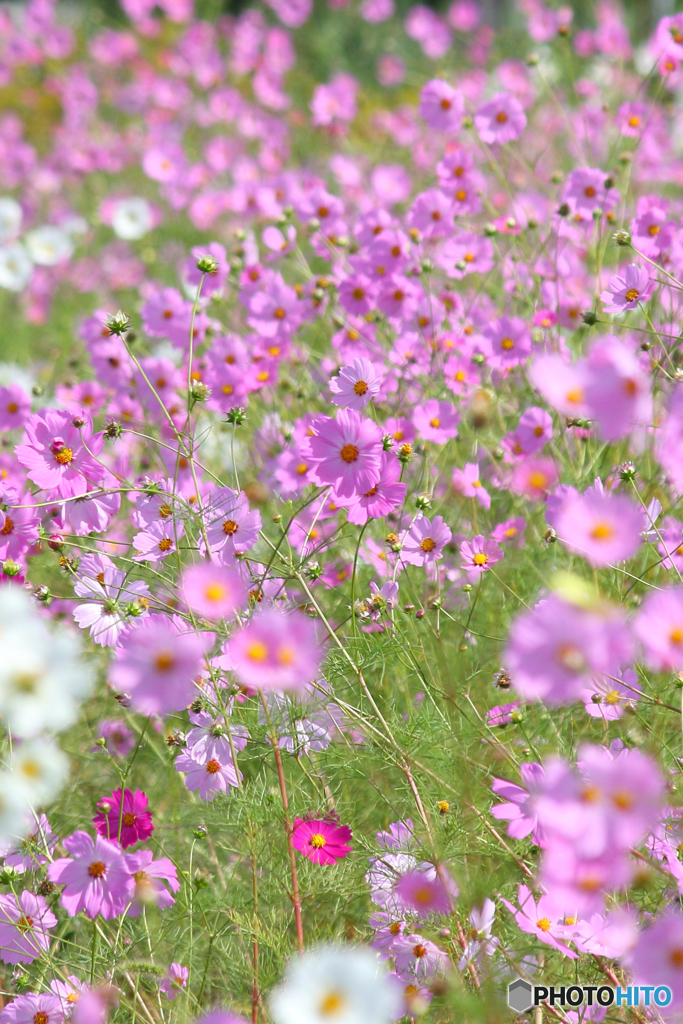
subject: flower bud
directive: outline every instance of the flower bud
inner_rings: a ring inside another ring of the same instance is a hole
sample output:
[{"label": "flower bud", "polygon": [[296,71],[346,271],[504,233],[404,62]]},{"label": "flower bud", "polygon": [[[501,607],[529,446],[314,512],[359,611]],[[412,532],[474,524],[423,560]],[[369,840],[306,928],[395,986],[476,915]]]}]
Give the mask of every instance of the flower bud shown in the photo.
[{"label": "flower bud", "polygon": [[613,239],[616,244],[623,247],[630,246],[631,242],[631,238],[630,233],[626,230],[622,229],[613,234]]},{"label": "flower bud", "polygon": [[240,407],[229,410],[226,416],[226,422],[235,426],[240,426],[245,422],[247,418],[245,409]]},{"label": "flower bud", "polygon": [[11,578],[19,575],[22,571],[22,566],[13,560],[11,559],[6,559],[2,564],[2,573],[6,576]]},{"label": "flower bud", "polygon": [[586,310],[582,315],[582,322],[589,326],[592,326],[598,322],[597,314],[590,310]]},{"label": "flower bud", "polygon": [[203,274],[210,274],[215,275],[219,268],[219,263],[214,257],[208,254],[199,256],[196,262],[197,269]]},{"label": "flower bud", "polygon": [[195,381],[192,386],[191,393],[191,397],[198,402],[202,402],[207,401],[211,394],[211,390],[207,385],[200,381]]},{"label": "flower bud", "polygon": [[72,420],[72,426],[77,429],[82,429],[85,425],[86,422],[84,417],[81,415],[75,415]]},{"label": "flower bud", "polygon": [[129,330],[131,323],[130,317],[122,311],[118,309],[117,313],[109,315],[104,322],[104,325],[111,334],[121,336]]}]

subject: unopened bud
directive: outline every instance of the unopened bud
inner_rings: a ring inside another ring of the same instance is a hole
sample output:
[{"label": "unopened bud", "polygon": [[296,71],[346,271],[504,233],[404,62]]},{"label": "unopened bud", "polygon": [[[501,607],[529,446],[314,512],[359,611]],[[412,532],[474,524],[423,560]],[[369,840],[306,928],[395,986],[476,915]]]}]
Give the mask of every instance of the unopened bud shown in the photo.
[{"label": "unopened bud", "polygon": [[81,415],[77,415],[72,418],[72,426],[77,429],[82,429],[85,425],[86,422],[84,417]]},{"label": "unopened bud", "polygon": [[6,576],[12,578],[20,574],[22,570],[22,566],[13,560],[11,559],[6,559],[2,564],[2,573]]},{"label": "unopened bud", "polygon": [[203,825],[199,825],[193,830],[193,834],[196,839],[203,839],[207,837],[208,833],[207,827]]},{"label": "unopened bud", "polygon": [[240,426],[245,422],[247,418],[245,409],[241,407],[230,409],[226,416],[226,422],[235,426]]},{"label": "unopened bud", "polygon": [[191,391],[191,396],[195,401],[200,402],[207,401],[211,394],[211,390],[207,385],[200,381],[197,381],[193,383]]},{"label": "unopened bud", "polygon": [[51,550],[56,551],[62,550],[65,544],[64,538],[60,534],[56,533],[49,536],[48,541],[48,546]]},{"label": "unopened bud", "polygon": [[582,315],[582,322],[589,326],[592,326],[598,322],[597,314],[590,310],[586,310]]},{"label": "unopened bud", "polygon": [[130,317],[122,311],[118,309],[117,313],[109,315],[104,322],[104,325],[111,334],[121,336],[127,332],[130,328],[131,322]]},{"label": "unopened bud", "polygon": [[557,212],[560,217],[567,217],[570,212],[570,208],[567,203],[563,203],[558,207]]},{"label": "unopened bud", "polygon": [[33,595],[37,601],[44,603],[48,601],[50,597],[50,593],[49,588],[45,585],[38,585],[33,588]]},{"label": "unopened bud", "polygon": [[219,264],[216,258],[208,254],[199,256],[196,262],[196,266],[199,271],[204,274],[210,274],[215,275],[219,268]]},{"label": "unopened bud", "polygon": [[623,247],[631,245],[631,238],[630,233],[626,230],[623,229],[616,232],[613,237],[614,242],[618,245]]}]

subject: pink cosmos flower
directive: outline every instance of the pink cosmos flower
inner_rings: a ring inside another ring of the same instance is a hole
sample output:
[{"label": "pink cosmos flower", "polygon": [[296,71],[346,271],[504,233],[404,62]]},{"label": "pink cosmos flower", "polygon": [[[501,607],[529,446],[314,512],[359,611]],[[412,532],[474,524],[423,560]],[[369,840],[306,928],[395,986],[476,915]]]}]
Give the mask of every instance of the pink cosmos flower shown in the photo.
[{"label": "pink cosmos flower", "polygon": [[615,675],[632,657],[632,645],[629,633],[620,613],[615,610],[602,608],[595,611],[577,607],[554,595],[546,600],[539,602],[534,609],[517,617],[513,624],[506,655],[506,662],[514,688],[520,695],[529,700],[540,699],[551,706],[576,701],[595,675]]},{"label": "pink cosmos flower", "polygon": [[583,362],[572,365],[567,363],[560,355],[548,354],[535,358],[531,368],[530,376],[534,385],[552,407],[565,416],[577,418],[586,416],[588,412],[585,395],[585,389],[587,381],[587,365]]},{"label": "pink cosmos flower", "polygon": [[448,914],[458,893],[457,885],[447,875],[448,887],[434,866],[426,863],[420,869],[401,874],[395,886],[395,893],[405,906],[420,917],[427,917],[433,914]]},{"label": "pink cosmos flower", "polygon": [[17,491],[0,488],[0,500],[6,507],[3,521],[0,526],[0,560],[11,559],[18,561],[40,537],[40,520],[36,511],[32,506],[32,499],[29,491],[23,496]]},{"label": "pink cosmos flower", "polygon": [[352,829],[346,825],[342,825],[334,818],[317,819],[313,818],[296,818],[293,823],[292,840],[294,847],[313,863],[329,865],[348,856],[352,849],[350,842],[352,835]]},{"label": "pink cosmos flower", "polygon": [[551,491],[556,487],[559,477],[555,463],[550,459],[531,456],[520,461],[513,472],[510,482],[511,489],[516,493],[525,495],[533,500],[540,501]]},{"label": "pink cosmos flower", "polygon": [[12,893],[0,896],[0,960],[8,964],[29,963],[36,959],[49,949],[50,941],[49,930],[56,926],[57,920],[55,916],[49,909],[43,897],[25,890],[17,896]]},{"label": "pink cosmos flower", "polygon": [[189,969],[181,964],[175,962],[170,964],[167,973],[159,983],[159,988],[165,995],[167,1000],[171,1000],[175,999],[178,993],[187,989],[187,985],[189,976]]},{"label": "pink cosmos flower", "polygon": [[641,535],[646,527],[645,518],[641,509],[625,496],[588,491],[565,504],[557,519],[555,528],[559,539],[572,551],[583,556],[593,566],[602,567],[623,561],[633,556],[641,545]]},{"label": "pink cosmos flower", "polygon": [[492,727],[501,727],[511,723],[513,713],[523,706],[521,702],[514,702],[506,705],[496,706],[488,710],[486,714],[486,724]]},{"label": "pink cosmos flower", "polygon": [[339,73],[327,84],[320,84],[315,87],[311,101],[312,123],[317,126],[329,126],[339,122],[349,122],[353,120],[356,114],[356,96],[358,89],[358,81],[348,74]]},{"label": "pink cosmos flower", "polygon": [[200,673],[208,636],[195,633],[179,633],[167,616],[156,614],[151,616],[124,637],[122,644],[116,651],[116,659],[110,667],[109,682],[117,690],[130,695],[133,707],[144,714],[162,714],[182,709],[189,704],[195,692],[193,680]]},{"label": "pink cosmos flower", "polygon": [[81,995],[86,991],[87,986],[74,975],[68,975],[65,980],[57,978],[50,981],[50,990],[60,999],[65,1019],[69,1018],[76,1005],[80,1000]]},{"label": "pink cosmos flower", "polygon": [[98,736],[105,739],[105,747],[112,757],[125,758],[131,752],[135,745],[135,735],[125,722],[112,720],[105,720],[100,723]]},{"label": "pink cosmos flower", "polygon": [[36,1020],[41,1024],[64,1024],[64,1013],[61,1001],[58,996],[51,992],[37,993],[29,993],[19,996],[7,1004],[5,1008],[0,1015],[0,1024],[36,1024]]},{"label": "pink cosmos flower", "polygon": [[248,320],[249,326],[261,336],[270,339],[282,334],[287,335],[293,333],[301,323],[302,311],[296,291],[285,283],[278,272],[269,283],[267,291],[258,291],[249,299],[249,313]]},{"label": "pink cosmos flower", "polygon": [[502,798],[505,802],[493,806],[490,812],[495,819],[509,821],[507,834],[518,840],[532,834],[533,841],[538,844],[540,840],[540,831],[536,806],[537,798],[544,790],[545,780],[545,771],[542,765],[534,762],[521,764],[520,769],[521,785],[497,778],[493,780],[491,788],[495,795]]},{"label": "pink cosmos flower", "polygon": [[364,525],[368,520],[385,516],[395,508],[403,505],[407,491],[407,484],[399,481],[401,470],[401,464],[394,454],[383,452],[379,481],[368,491],[355,497],[348,508],[347,520],[355,525]]},{"label": "pink cosmos flower", "polygon": [[176,758],[175,765],[176,770],[185,774],[185,785],[189,791],[198,791],[202,800],[211,801],[220,793],[228,793],[231,787],[237,787],[239,783],[238,774],[230,756],[220,760],[216,756],[199,761],[195,759],[189,751]]},{"label": "pink cosmos flower", "polygon": [[683,670],[683,587],[674,587],[662,591],[652,592],[646,597],[634,622],[634,632],[642,644],[647,665],[655,671]]},{"label": "pink cosmos flower", "polygon": [[453,472],[451,481],[454,490],[466,497],[476,498],[483,508],[488,510],[491,505],[491,497],[481,483],[478,464],[466,463],[462,470],[456,467]]},{"label": "pink cosmos flower", "polygon": [[401,554],[402,560],[410,564],[422,566],[435,562],[443,557],[443,547],[452,540],[452,532],[441,516],[436,515],[432,520],[420,515],[414,520],[402,541]]},{"label": "pink cosmos flower", "polygon": [[449,956],[433,942],[425,937],[415,934],[398,936],[395,944],[393,953],[397,971],[400,977],[407,978],[431,979],[438,974],[445,973],[450,966]]},{"label": "pink cosmos flower", "polygon": [[6,867],[12,867],[17,873],[22,874],[27,871],[35,871],[50,860],[58,839],[53,832],[47,818],[44,814],[34,815],[30,824],[30,832],[22,838],[18,838],[11,846],[5,848],[4,863]]},{"label": "pink cosmos flower", "polygon": [[428,401],[415,407],[413,414],[413,422],[418,432],[424,439],[439,444],[444,444],[451,438],[457,437],[458,432],[457,428],[460,418],[458,411],[451,403],[430,398]]},{"label": "pink cosmos flower", "polygon": [[[205,711],[199,712],[190,712],[190,721],[193,726],[186,734],[187,749],[193,759],[199,763],[205,763],[213,757],[222,763],[231,761],[233,747],[237,751],[244,749],[250,736],[245,726],[219,719],[215,720]],[[228,738],[232,737],[232,748]]]},{"label": "pink cosmos flower", "polygon": [[[206,533],[212,557],[224,564],[232,564],[238,554],[243,554],[256,544],[262,524],[259,510],[250,510],[248,498],[244,492],[237,493],[228,487],[216,487],[212,493],[205,511]],[[200,538],[199,547],[201,553],[205,555],[203,538]]]},{"label": "pink cosmos flower", "polygon": [[186,604],[196,614],[214,620],[231,618],[236,610],[246,604],[247,598],[245,586],[238,571],[231,567],[215,566],[205,562],[187,567],[183,572],[180,583],[180,589]]},{"label": "pink cosmos flower", "polygon": [[482,332],[487,341],[489,349],[489,360],[492,366],[505,370],[521,364],[531,353],[531,337],[527,328],[523,321],[517,317],[511,318],[504,316]]},{"label": "pink cosmos flower", "polygon": [[618,314],[638,308],[640,304],[648,301],[654,289],[654,282],[650,280],[649,272],[643,267],[639,267],[635,264],[628,264],[621,273],[612,276],[609,280],[608,287],[600,296],[602,302],[608,304],[604,306],[604,313]]},{"label": "pink cosmos flower", "polygon": [[581,217],[592,218],[593,211],[607,212],[615,206],[619,198],[619,193],[613,186],[606,173],[599,169],[582,167],[571,171],[562,194],[563,201],[569,205],[571,212]]},{"label": "pink cosmos flower", "polygon": [[71,917],[82,911],[92,920],[100,914],[103,918],[110,919],[121,913],[132,896],[134,883],[119,844],[97,835],[94,840],[85,832],[79,830],[63,840],[63,846],[72,856],[55,860],[48,868],[48,878],[54,883],[65,886],[59,901]]},{"label": "pink cosmos flower", "polygon": [[627,667],[621,674],[621,679],[604,677],[593,680],[590,686],[581,692],[581,698],[584,702],[585,708],[589,716],[602,719],[606,721],[615,721],[622,717],[626,707],[632,708],[640,698],[637,674],[631,669]]},{"label": "pink cosmos flower", "polygon": [[127,917],[135,917],[140,915],[145,907],[151,904],[166,910],[176,902],[170,892],[176,893],[180,887],[175,866],[168,858],[159,858],[154,861],[152,852],[148,850],[141,850],[123,856],[134,881],[133,900],[127,911]]},{"label": "pink cosmos flower", "polygon": [[523,108],[518,100],[508,93],[498,93],[489,101],[485,103],[478,109],[474,119],[474,125],[482,141],[488,145],[501,144],[513,141],[520,137],[526,126],[527,120]]},{"label": "pink cosmos flower", "polygon": [[490,239],[478,235],[473,232],[457,232],[447,237],[436,257],[436,261],[449,277],[459,280],[472,273],[487,273],[494,267],[494,250]]},{"label": "pink cosmos flower", "polygon": [[374,283],[365,273],[355,273],[346,277],[339,286],[339,302],[351,316],[365,316],[373,307],[376,296],[376,289]]},{"label": "pink cosmos flower", "polygon": [[494,540],[488,539],[481,535],[476,535],[471,542],[464,541],[461,546],[460,553],[462,559],[461,568],[465,569],[471,582],[478,581],[482,573],[501,560],[505,556]]},{"label": "pink cosmos flower", "polygon": [[256,615],[230,638],[227,645],[227,651],[239,681],[244,685],[260,688],[288,689],[299,688],[316,678],[323,655],[314,624],[301,613],[284,614],[273,607]]},{"label": "pink cosmos flower", "polygon": [[84,417],[84,425],[80,428],[74,427],[72,414],[49,409],[32,415],[26,423],[23,443],[16,446],[15,453],[21,465],[26,468],[28,477],[39,487],[65,498],[83,494],[103,481],[106,470],[94,460],[102,450],[104,439],[102,434],[93,434],[91,421]]},{"label": "pink cosmos flower", "polygon": [[546,895],[535,901],[528,886],[521,884],[518,889],[519,909],[502,897],[501,901],[513,915],[518,926],[523,932],[534,935],[542,942],[561,952],[568,958],[577,959],[577,955],[561,940],[567,931],[563,921],[558,920],[558,911],[550,897]]},{"label": "pink cosmos flower", "polygon": [[671,1011],[679,1011],[683,1003],[683,913],[676,907],[671,906],[665,909],[653,923],[642,931],[633,949],[625,960],[633,975],[633,981],[639,985],[668,986],[672,993],[672,1001],[666,1011],[667,1017]]},{"label": "pink cosmos flower", "polygon": [[[539,451],[552,438],[553,428],[552,417],[544,410],[538,407],[530,407],[523,412],[516,428],[512,435],[508,435],[509,439],[510,449],[514,455],[531,455]],[[507,437],[504,442],[504,447],[507,447]]]},{"label": "pink cosmos flower", "polygon": [[379,394],[382,381],[382,376],[368,359],[358,358],[342,368],[337,376],[331,378],[329,384],[330,390],[333,394],[332,403],[337,406],[359,410],[363,408]]},{"label": "pink cosmos flower", "polygon": [[103,564],[103,569],[93,570],[92,577],[86,564],[87,555],[79,567],[79,574],[74,589],[77,596],[88,599],[86,603],[77,605],[72,614],[81,629],[88,628],[94,643],[103,646],[114,646],[122,632],[130,623],[129,610],[133,605],[137,614],[145,617],[149,588],[143,581],[126,581],[126,573],[109,564]]},{"label": "pink cosmos flower", "polygon": [[605,439],[613,441],[625,436],[639,426],[648,426],[653,422],[652,388],[649,366],[645,367],[632,345],[608,334],[592,345],[586,365],[585,399],[590,417],[598,422],[601,434]]},{"label": "pink cosmos flower", "polygon": [[135,793],[126,787],[123,798],[123,813],[121,813],[121,790],[116,788],[109,797],[99,801],[100,813],[92,820],[98,834],[108,839],[117,840],[124,849],[137,843],[146,841],[154,830],[151,812],[147,811],[148,799],[144,792],[136,789]]},{"label": "pink cosmos flower", "polygon": [[31,414],[31,399],[18,384],[12,384],[6,387],[0,387],[0,430],[4,431],[24,427]]},{"label": "pink cosmos flower", "polygon": [[498,524],[491,532],[491,538],[500,544],[507,542],[515,543],[519,547],[524,547],[524,533],[526,526],[526,521],[523,516]]},{"label": "pink cosmos flower", "polygon": [[343,409],[338,413],[336,419],[320,416],[313,422],[314,434],[306,438],[302,446],[303,455],[313,467],[314,479],[321,485],[330,484],[341,498],[352,497],[364,494],[378,483],[381,471],[383,450],[381,429],[371,420],[364,418],[354,409]]},{"label": "pink cosmos flower", "polygon": [[449,132],[457,131],[461,127],[464,105],[462,94],[454,89],[444,79],[432,79],[424,86],[420,95],[419,112],[431,129]]}]

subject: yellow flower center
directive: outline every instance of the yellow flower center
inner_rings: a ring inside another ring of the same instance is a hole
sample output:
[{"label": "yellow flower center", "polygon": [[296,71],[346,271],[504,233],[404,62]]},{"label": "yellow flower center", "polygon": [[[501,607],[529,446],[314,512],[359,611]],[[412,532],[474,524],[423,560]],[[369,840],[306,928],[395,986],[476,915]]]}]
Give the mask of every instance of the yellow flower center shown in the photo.
[{"label": "yellow flower center", "polygon": [[504,337],[500,342],[502,350],[508,351],[514,348],[514,340],[508,337]]},{"label": "yellow flower center", "polygon": [[234,535],[238,528],[238,524],[234,520],[228,519],[223,524],[222,528],[225,535],[230,536]]},{"label": "yellow flower center", "polygon": [[604,522],[599,522],[592,528],[590,535],[593,540],[602,541],[611,539],[615,533],[614,527],[610,523]]},{"label": "yellow flower center", "polygon": [[357,395],[361,396],[365,394],[368,390],[368,384],[363,380],[359,380],[354,384],[353,390]]},{"label": "yellow flower center", "polygon": [[226,595],[227,591],[225,585],[218,583],[211,583],[205,589],[204,594],[207,600],[214,602],[220,602]]},{"label": "yellow flower center", "polygon": [[348,463],[351,463],[357,460],[359,455],[359,450],[354,444],[346,444],[341,449],[340,453],[342,460]]},{"label": "yellow flower center", "polygon": [[549,919],[544,917],[540,919],[536,922],[537,929],[538,928],[544,932],[548,932],[551,926]]},{"label": "yellow flower center", "polygon": [[343,1011],[346,1005],[346,1000],[343,995],[336,991],[331,991],[321,1001],[319,1005],[319,1011],[321,1015],[327,1017],[336,1016]]},{"label": "yellow flower center", "polygon": [[89,864],[88,871],[89,875],[93,878],[101,878],[105,874],[106,866],[103,862],[97,861]]},{"label": "yellow flower center", "polygon": [[249,659],[258,662],[262,662],[268,657],[268,647],[261,641],[253,641],[247,648],[246,652]]},{"label": "yellow flower center", "polygon": [[73,450],[67,447],[63,447],[58,451],[54,453],[55,460],[61,465],[66,465],[70,464],[73,458]]},{"label": "yellow flower center", "polygon": [[420,544],[420,548],[425,552],[431,552],[436,546],[435,542],[432,537],[427,537],[422,540]]},{"label": "yellow flower center", "polygon": [[434,417],[429,421],[429,425],[433,428],[435,428],[435,429],[440,427],[440,420],[438,417]]},{"label": "yellow flower center", "polygon": [[326,844],[326,840],[325,836],[319,833],[314,833],[316,834],[311,835],[309,842],[311,846],[315,849],[319,849],[323,848]]},{"label": "yellow flower center", "polygon": [[625,297],[627,301],[631,302],[637,300],[639,296],[639,292],[636,288],[631,288],[625,293]]},{"label": "yellow flower center", "polygon": [[473,560],[475,565],[480,566],[485,565],[488,561],[488,555],[482,552],[477,552],[474,556]]}]

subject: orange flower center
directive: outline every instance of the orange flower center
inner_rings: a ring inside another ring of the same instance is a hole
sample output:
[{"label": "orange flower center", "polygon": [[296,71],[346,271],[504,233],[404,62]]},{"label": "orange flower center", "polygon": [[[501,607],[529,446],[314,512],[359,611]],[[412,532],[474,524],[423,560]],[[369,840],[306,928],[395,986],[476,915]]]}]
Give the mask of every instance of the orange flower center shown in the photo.
[{"label": "orange flower center", "polygon": [[99,878],[103,877],[106,871],[106,866],[103,862],[97,861],[90,864],[88,870],[89,875],[93,878]]},{"label": "orange flower center", "polygon": [[354,445],[349,443],[343,446],[340,452],[342,460],[347,463],[351,463],[357,460],[359,455],[359,449]]}]

